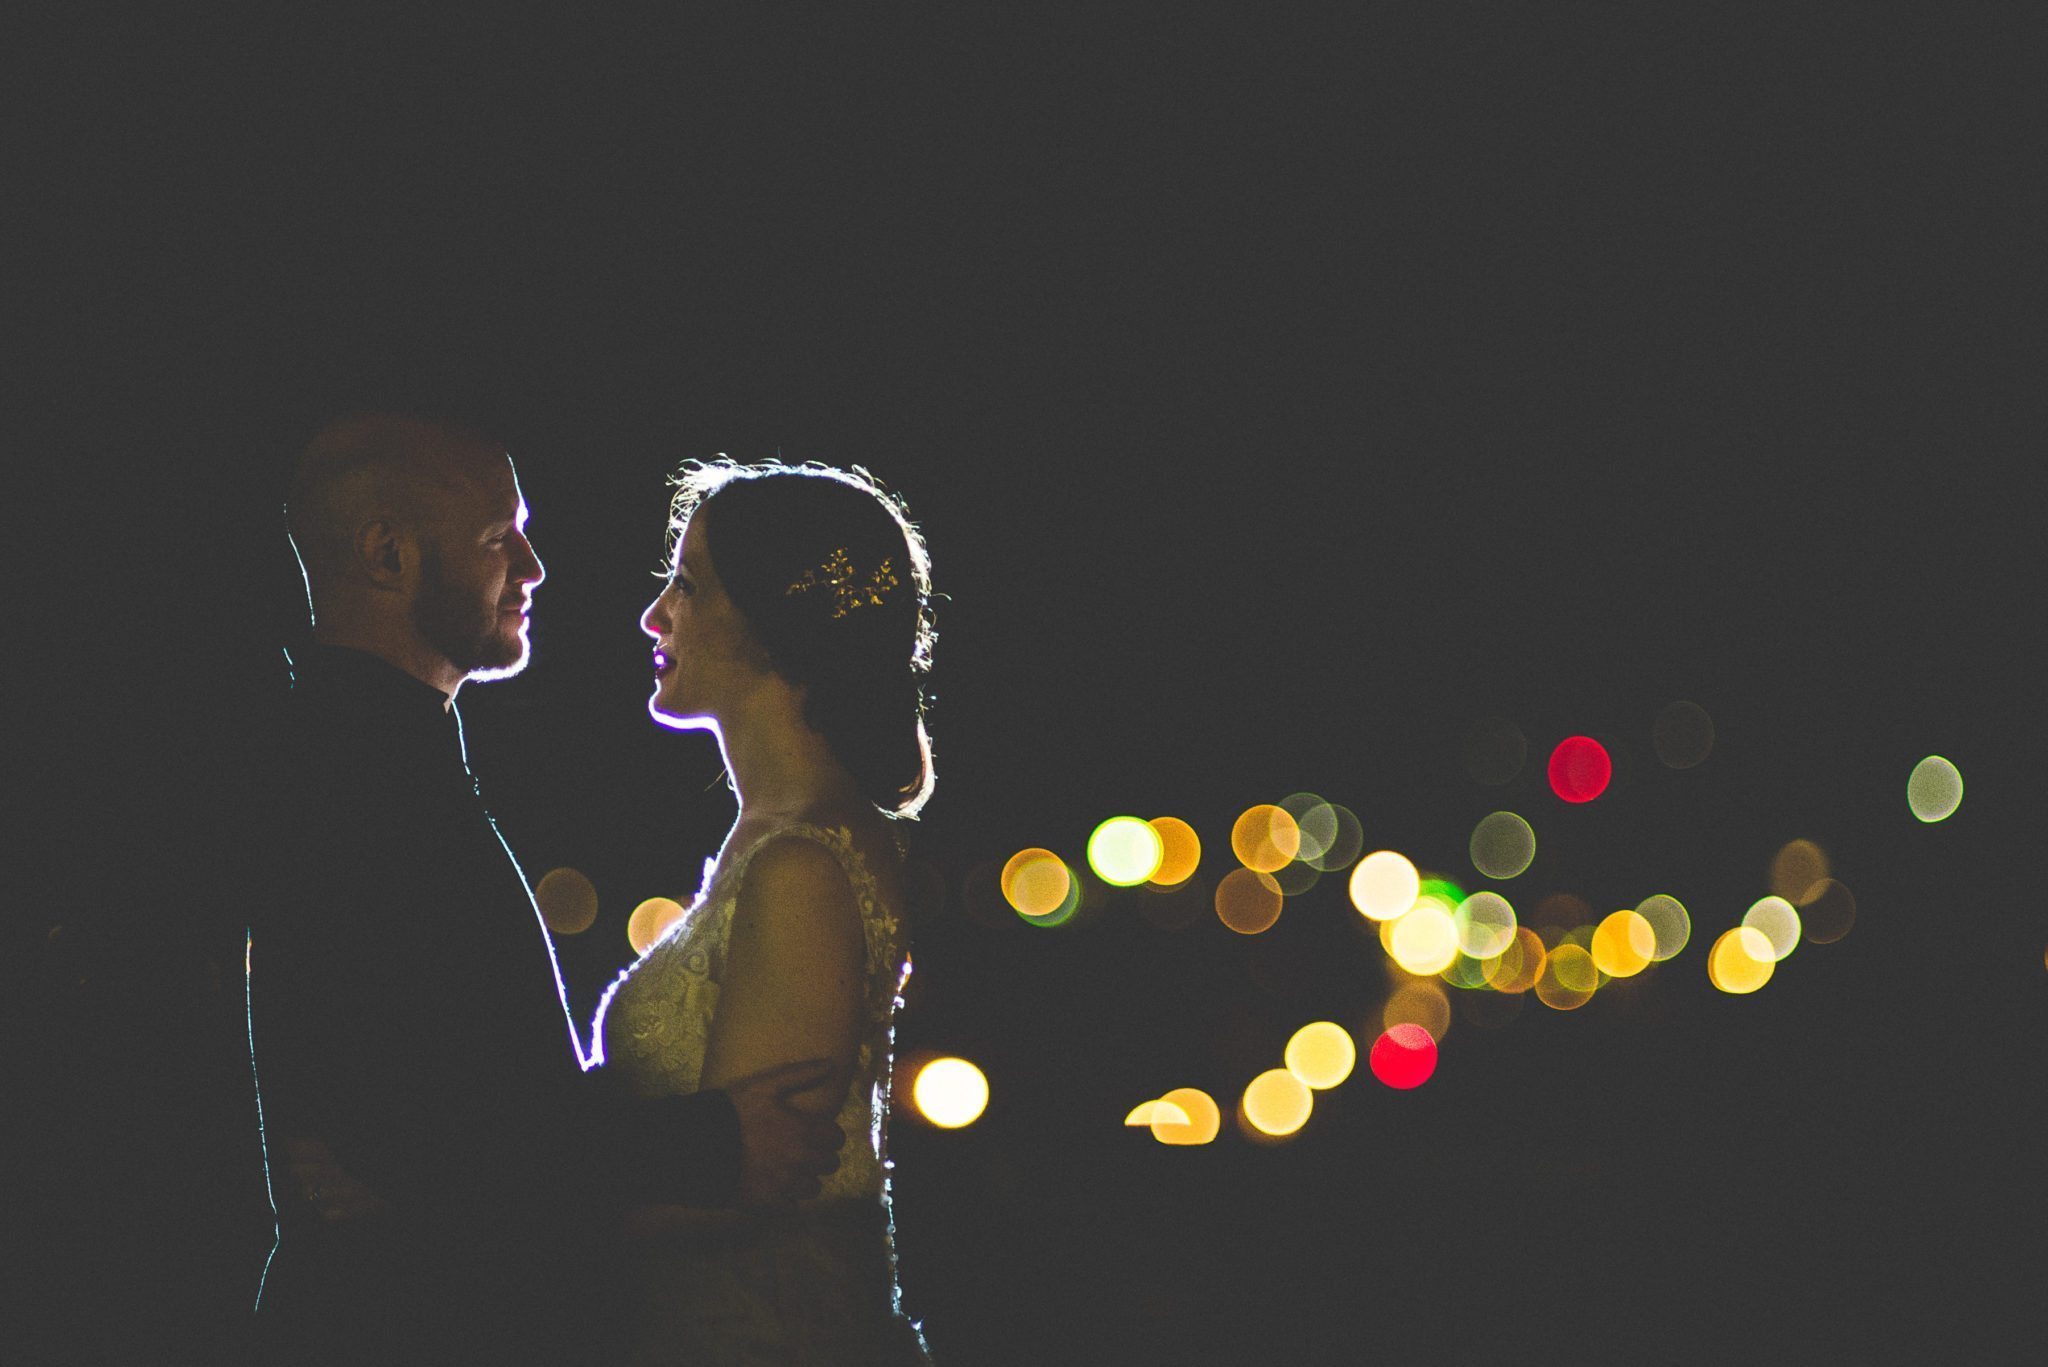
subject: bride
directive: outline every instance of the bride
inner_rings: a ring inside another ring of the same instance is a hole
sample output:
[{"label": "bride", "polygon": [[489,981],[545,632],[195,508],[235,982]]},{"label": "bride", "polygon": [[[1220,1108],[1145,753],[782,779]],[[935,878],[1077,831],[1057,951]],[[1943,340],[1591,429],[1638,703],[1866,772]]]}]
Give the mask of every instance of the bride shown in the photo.
[{"label": "bride", "polygon": [[927,550],[901,504],[858,468],[687,462],[675,480],[670,577],[640,622],[655,644],[651,715],[664,724],[714,732],[740,809],[688,913],[618,978],[599,1007],[594,1033],[608,1066],[645,1097],[693,1092],[797,1059],[828,1059],[831,1078],[796,1102],[836,1118],[849,1143],[818,1198],[780,1209],[721,1212],[647,1206],[631,1218],[642,1305],[631,1360],[637,1363],[925,1363],[922,1335],[898,1307],[885,1155],[894,1007],[909,969],[899,847],[892,821],[917,815],[934,783],[921,684],[933,644]]}]

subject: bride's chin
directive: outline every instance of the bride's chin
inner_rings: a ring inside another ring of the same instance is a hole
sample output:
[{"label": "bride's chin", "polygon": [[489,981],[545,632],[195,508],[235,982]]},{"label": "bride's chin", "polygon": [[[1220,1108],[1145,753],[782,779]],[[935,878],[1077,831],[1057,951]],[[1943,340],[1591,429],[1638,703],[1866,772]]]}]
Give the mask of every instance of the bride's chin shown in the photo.
[{"label": "bride's chin", "polygon": [[663,709],[658,693],[648,699],[647,712],[651,719],[665,728],[676,730],[700,729],[716,731],[716,721],[711,717],[695,713],[676,713]]}]

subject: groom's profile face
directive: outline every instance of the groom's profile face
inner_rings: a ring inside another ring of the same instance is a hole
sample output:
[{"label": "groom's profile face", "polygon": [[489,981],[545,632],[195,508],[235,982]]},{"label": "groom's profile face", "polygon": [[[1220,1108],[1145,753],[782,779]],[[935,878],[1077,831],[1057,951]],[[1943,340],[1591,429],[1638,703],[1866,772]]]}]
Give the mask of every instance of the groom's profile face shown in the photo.
[{"label": "groom's profile face", "polygon": [[444,485],[420,548],[420,578],[412,613],[421,638],[469,679],[493,679],[518,673],[530,659],[529,616],[533,591],[546,574],[525,532],[528,514],[509,456],[494,454],[465,462],[460,476]]}]

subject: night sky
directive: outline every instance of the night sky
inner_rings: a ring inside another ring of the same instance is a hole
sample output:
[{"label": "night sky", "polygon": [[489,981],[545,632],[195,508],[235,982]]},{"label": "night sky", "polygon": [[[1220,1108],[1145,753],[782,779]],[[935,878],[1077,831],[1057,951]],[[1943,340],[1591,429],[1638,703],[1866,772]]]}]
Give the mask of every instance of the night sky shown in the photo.
[{"label": "night sky", "polygon": [[[27,416],[19,521],[33,637],[60,643],[17,747],[41,787],[18,869],[46,917],[118,937],[164,881],[208,878],[207,754],[265,694],[304,609],[277,511],[291,454],[323,416],[368,396],[459,409],[501,436],[517,461],[546,568],[527,674],[462,694],[473,766],[529,876],[573,865],[599,889],[599,925],[561,947],[581,1015],[629,955],[623,924],[640,898],[688,895],[732,813],[710,741],[652,727],[643,609],[664,551],[665,474],[687,456],[858,462],[904,493],[931,540],[938,589],[937,792],[912,846],[926,888],[900,1053],[973,1058],[992,1081],[989,1111],[964,1132],[897,1118],[897,1212],[906,1296],[945,1362],[1472,1361],[1484,1356],[1988,1353],[2018,1317],[2040,1318],[2039,1125],[2048,929],[2029,883],[2042,755],[2033,507],[2041,366],[2039,42],[2015,20],[1930,6],[1334,5],[1290,18],[1208,4],[767,16],[750,6],[690,6],[667,20],[445,20],[398,6],[377,22],[99,12],[68,18],[15,52],[14,371]],[[1196,898],[1228,867],[1235,815],[1302,790],[1351,807],[1367,840],[1475,887],[1465,838],[1495,808],[1529,817],[1542,844],[1510,898],[1572,890],[1603,912],[1667,890],[1691,906],[1695,938],[1679,958],[1566,1014],[1531,1000],[1497,1027],[1454,1019],[1435,1078],[1411,1094],[1354,1075],[1284,1144],[1251,1142],[1228,1115],[1299,1024],[1332,1018],[1368,1042],[1388,981],[1379,949],[1331,875],[1254,938],[1200,915],[1170,931],[1139,914],[1146,893],[1100,889],[1070,926],[1028,927],[1002,905],[993,870],[1028,845],[1080,862],[1089,830],[1112,814],[1184,816],[1206,845]],[[1861,910],[1845,940],[1801,947],[1754,997],[1714,992],[1704,960],[1795,836],[1822,844]],[[1215,1145],[1172,1149],[1118,1123],[1131,1106],[1178,1085],[1207,1089],[1226,1111]],[[1572,808],[1543,785],[1549,746],[1579,732],[1607,743],[1617,775],[1599,801]],[[1460,766],[1460,738],[1489,715],[1514,721],[1532,752],[1516,779],[1486,788]],[[1711,713],[1718,744],[1695,770],[1660,764],[1650,726],[1679,698]],[[1954,819],[1925,826],[1906,810],[1907,771],[1938,752],[1970,785]],[[40,942],[39,912],[13,918],[16,959]]]}]

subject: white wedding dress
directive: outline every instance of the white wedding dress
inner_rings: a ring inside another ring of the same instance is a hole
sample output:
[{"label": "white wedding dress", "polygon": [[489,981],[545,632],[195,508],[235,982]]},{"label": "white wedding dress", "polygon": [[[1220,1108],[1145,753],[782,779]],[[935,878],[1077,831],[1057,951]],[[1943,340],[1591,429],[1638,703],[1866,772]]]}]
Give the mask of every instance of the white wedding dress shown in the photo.
[{"label": "white wedding dress", "polygon": [[679,1213],[640,1235],[631,1252],[640,1277],[642,1314],[629,1361],[652,1364],[927,1363],[920,1332],[901,1312],[896,1281],[886,1148],[894,1015],[910,967],[901,908],[887,901],[848,827],[799,824],[771,830],[723,862],[706,864],[706,881],[691,909],[608,989],[594,1028],[606,1063],[640,1096],[680,1094],[698,1090],[724,971],[729,932],[741,884],[753,855],[774,838],[793,836],[813,841],[833,853],[855,894],[863,925],[866,957],[864,1020],[852,1084],[836,1118],[847,1139],[838,1169],[823,1182],[820,1197],[784,1211]]}]

